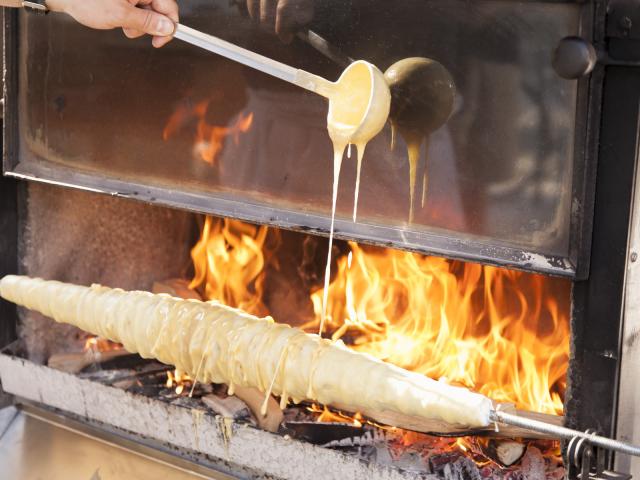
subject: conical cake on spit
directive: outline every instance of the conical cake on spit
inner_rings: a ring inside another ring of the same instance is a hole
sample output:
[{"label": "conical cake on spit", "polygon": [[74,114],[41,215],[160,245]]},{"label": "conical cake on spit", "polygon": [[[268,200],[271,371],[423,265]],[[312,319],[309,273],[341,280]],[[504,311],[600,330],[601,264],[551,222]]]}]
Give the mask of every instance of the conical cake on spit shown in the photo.
[{"label": "conical cake on spit", "polygon": [[218,303],[179,299],[167,295],[136,291],[129,292],[96,285],[87,287],[20,276],[6,276],[0,282],[0,294],[3,298],[62,322],[74,325],[86,331],[123,344],[125,350],[172,365],[202,382],[226,383],[232,393],[235,386],[252,387],[282,397],[286,401],[314,401],[367,415],[371,412],[412,417],[464,427],[483,427],[488,425],[492,402],[485,396],[413,373],[379,360],[369,355],[350,350],[340,342],[335,343],[284,324],[275,324],[271,318],[260,318]]}]

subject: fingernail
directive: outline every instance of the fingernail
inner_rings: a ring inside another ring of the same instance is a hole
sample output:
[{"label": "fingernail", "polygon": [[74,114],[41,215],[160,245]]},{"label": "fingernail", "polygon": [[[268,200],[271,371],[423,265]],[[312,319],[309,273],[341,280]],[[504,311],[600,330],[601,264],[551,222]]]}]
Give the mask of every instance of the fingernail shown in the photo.
[{"label": "fingernail", "polygon": [[158,22],[157,27],[157,34],[167,36],[173,34],[175,26],[173,22],[167,18],[162,17]]},{"label": "fingernail", "polygon": [[167,37],[154,36],[152,39],[152,43],[153,47],[158,48],[160,48],[170,41],[172,39],[167,39]]}]

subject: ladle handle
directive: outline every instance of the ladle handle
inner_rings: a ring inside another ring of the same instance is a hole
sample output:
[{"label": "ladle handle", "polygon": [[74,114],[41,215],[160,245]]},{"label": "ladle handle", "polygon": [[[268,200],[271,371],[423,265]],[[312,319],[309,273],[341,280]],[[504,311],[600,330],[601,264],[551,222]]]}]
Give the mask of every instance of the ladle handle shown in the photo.
[{"label": "ladle handle", "polygon": [[353,59],[346,55],[334,45],[330,43],[324,38],[312,30],[305,31],[301,31],[296,34],[297,38],[306,43],[335,63],[345,68],[355,61]]},{"label": "ladle handle", "polygon": [[329,98],[334,84],[323,78],[266,57],[211,35],[199,31],[181,24],[176,24],[174,37],[191,44],[220,55],[280,79]]}]

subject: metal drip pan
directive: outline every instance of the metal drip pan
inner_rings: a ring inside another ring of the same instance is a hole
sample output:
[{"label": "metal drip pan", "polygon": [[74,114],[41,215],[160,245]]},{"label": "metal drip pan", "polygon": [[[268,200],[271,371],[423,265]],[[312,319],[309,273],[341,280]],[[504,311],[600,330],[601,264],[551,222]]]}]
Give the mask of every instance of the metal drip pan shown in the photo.
[{"label": "metal drip pan", "polygon": [[7,480],[33,480],[45,478],[49,480],[65,480],[71,478],[93,480],[115,480],[135,478],[141,480],[153,480],[164,478],[179,480],[211,479],[224,480],[233,478],[174,457],[144,445],[127,440],[110,433],[33,406],[11,407],[0,410],[0,462],[3,466],[3,478]]}]

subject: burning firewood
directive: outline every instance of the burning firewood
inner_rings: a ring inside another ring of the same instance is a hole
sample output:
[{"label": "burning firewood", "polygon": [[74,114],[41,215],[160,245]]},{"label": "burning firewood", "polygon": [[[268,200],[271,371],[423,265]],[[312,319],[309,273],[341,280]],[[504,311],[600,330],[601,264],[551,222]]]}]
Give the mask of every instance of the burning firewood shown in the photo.
[{"label": "burning firewood", "polygon": [[248,406],[260,427],[265,430],[273,432],[277,432],[284,418],[282,411],[273,397],[269,395],[266,401],[266,410],[265,407],[265,394],[254,388],[236,387],[234,394]]},{"label": "burning firewood", "polygon": [[201,398],[202,402],[214,412],[225,418],[230,418],[235,420],[248,417],[251,415],[247,404],[235,396],[229,396],[225,398],[222,398],[216,395],[210,394]]},{"label": "burning firewood", "polygon": [[131,355],[132,354],[123,349],[120,350],[113,350],[101,352],[86,351],[86,352],[63,353],[51,355],[48,360],[48,366],[52,368],[70,373],[78,373],[88,366],[97,363],[104,363],[122,357]]},{"label": "burning firewood", "polygon": [[517,463],[522,459],[526,451],[527,445],[523,443],[513,440],[490,440],[482,450],[485,455],[506,468]]},{"label": "burning firewood", "polygon": [[172,296],[187,299],[203,300],[202,299],[198,292],[189,288],[189,282],[183,279],[170,279],[160,282],[154,282],[152,289],[152,292],[156,294],[168,294]]},{"label": "burning firewood", "polygon": [[487,397],[407,371],[314,335],[213,302],[203,302],[141,292],[130,292],[98,286],[86,287],[19,276],[6,276],[0,282],[0,295],[6,299],[51,317],[60,322],[70,323],[90,332],[123,344],[128,351],[172,365],[201,382],[227,383],[231,394],[236,387],[253,387],[268,395],[272,393],[297,402],[305,400],[315,401],[350,411],[359,411],[374,419],[379,411],[382,415],[392,413],[421,419],[433,423],[431,429],[436,430],[446,424],[470,427],[488,427],[492,403]]}]

